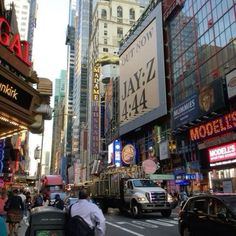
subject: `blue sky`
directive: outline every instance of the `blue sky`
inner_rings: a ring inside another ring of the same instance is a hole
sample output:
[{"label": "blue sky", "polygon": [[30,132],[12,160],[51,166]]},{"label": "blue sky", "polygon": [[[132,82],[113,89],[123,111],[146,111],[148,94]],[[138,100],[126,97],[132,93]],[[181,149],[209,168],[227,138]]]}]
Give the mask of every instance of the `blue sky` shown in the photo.
[{"label": "blue sky", "polygon": [[[34,34],[33,57],[33,61],[34,69],[37,73],[39,77],[44,77],[50,79],[53,83],[53,90],[54,88],[54,82],[56,78],[59,78],[61,69],[66,69],[67,63],[67,47],[65,44],[66,34],[66,30],[68,22],[69,0],[37,0],[38,4],[37,21],[37,25]],[[46,121],[45,124],[44,141],[43,148],[44,152],[47,151],[51,151],[52,127],[52,121]],[[37,145],[41,146],[42,135],[30,135],[30,148],[29,153],[32,159],[34,151]],[[34,160],[31,164],[31,174],[34,174],[36,165]],[[53,106],[53,96],[51,99],[51,106]]]}]

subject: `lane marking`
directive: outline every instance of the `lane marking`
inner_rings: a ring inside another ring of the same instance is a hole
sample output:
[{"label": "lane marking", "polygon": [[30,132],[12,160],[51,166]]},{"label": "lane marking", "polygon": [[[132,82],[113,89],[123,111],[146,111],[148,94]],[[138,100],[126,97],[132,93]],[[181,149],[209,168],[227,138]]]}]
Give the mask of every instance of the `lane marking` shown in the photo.
[{"label": "lane marking", "polygon": [[159,225],[163,226],[167,226],[171,227],[172,225],[172,227],[175,225],[167,223],[156,220],[146,220],[146,222],[147,222]]},{"label": "lane marking", "polygon": [[166,222],[167,223],[176,224],[177,226],[178,222],[176,220],[164,219],[158,219],[158,221]]},{"label": "lane marking", "polygon": [[116,223],[121,225],[126,224],[136,227],[140,229],[144,229],[146,228],[135,224],[134,224],[127,222],[116,222]]},{"label": "lane marking", "polygon": [[106,224],[110,225],[114,227],[118,228],[122,230],[130,233],[138,236],[146,236],[142,234],[140,234],[138,233],[133,231],[120,226],[106,221]]},{"label": "lane marking", "polygon": [[159,226],[151,224],[146,222],[138,221],[133,220],[132,223],[146,227],[153,228],[158,228]]}]

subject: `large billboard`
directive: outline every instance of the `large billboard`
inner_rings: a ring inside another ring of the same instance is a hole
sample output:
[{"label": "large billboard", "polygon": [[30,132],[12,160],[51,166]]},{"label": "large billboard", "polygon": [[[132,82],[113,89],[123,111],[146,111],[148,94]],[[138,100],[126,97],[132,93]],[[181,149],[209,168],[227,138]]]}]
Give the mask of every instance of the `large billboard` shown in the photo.
[{"label": "large billboard", "polygon": [[121,49],[119,53],[120,55],[120,135],[124,134],[156,119],[166,114],[167,113],[164,62],[163,37],[162,16],[161,2],[140,25],[133,33]]}]

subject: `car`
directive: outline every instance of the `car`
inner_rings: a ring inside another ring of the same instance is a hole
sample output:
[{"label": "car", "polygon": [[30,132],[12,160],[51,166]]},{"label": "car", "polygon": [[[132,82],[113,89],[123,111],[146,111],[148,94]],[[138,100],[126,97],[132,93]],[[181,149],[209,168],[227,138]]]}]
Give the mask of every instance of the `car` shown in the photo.
[{"label": "car", "polygon": [[59,194],[61,199],[64,201],[67,196],[68,195],[64,192],[51,192],[49,196],[49,205],[53,206],[55,201],[55,197],[58,193]]},{"label": "car", "polygon": [[179,213],[178,224],[178,229],[181,236],[223,236],[221,235],[230,236],[236,236],[236,194],[217,194],[215,195],[202,195],[191,197],[184,203]]}]

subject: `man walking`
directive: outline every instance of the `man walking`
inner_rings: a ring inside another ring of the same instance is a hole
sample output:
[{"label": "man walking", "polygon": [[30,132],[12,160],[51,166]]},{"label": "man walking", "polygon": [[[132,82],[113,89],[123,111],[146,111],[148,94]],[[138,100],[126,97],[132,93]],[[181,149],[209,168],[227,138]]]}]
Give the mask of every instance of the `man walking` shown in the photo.
[{"label": "man walking", "polygon": [[106,228],[105,223],[105,218],[100,208],[95,204],[91,202],[90,197],[90,193],[88,189],[81,189],[79,192],[79,199],[76,203],[71,206],[70,212],[70,216],[73,217],[77,215],[83,218],[85,221],[90,227],[91,228],[95,230],[95,236],[104,236]]}]

